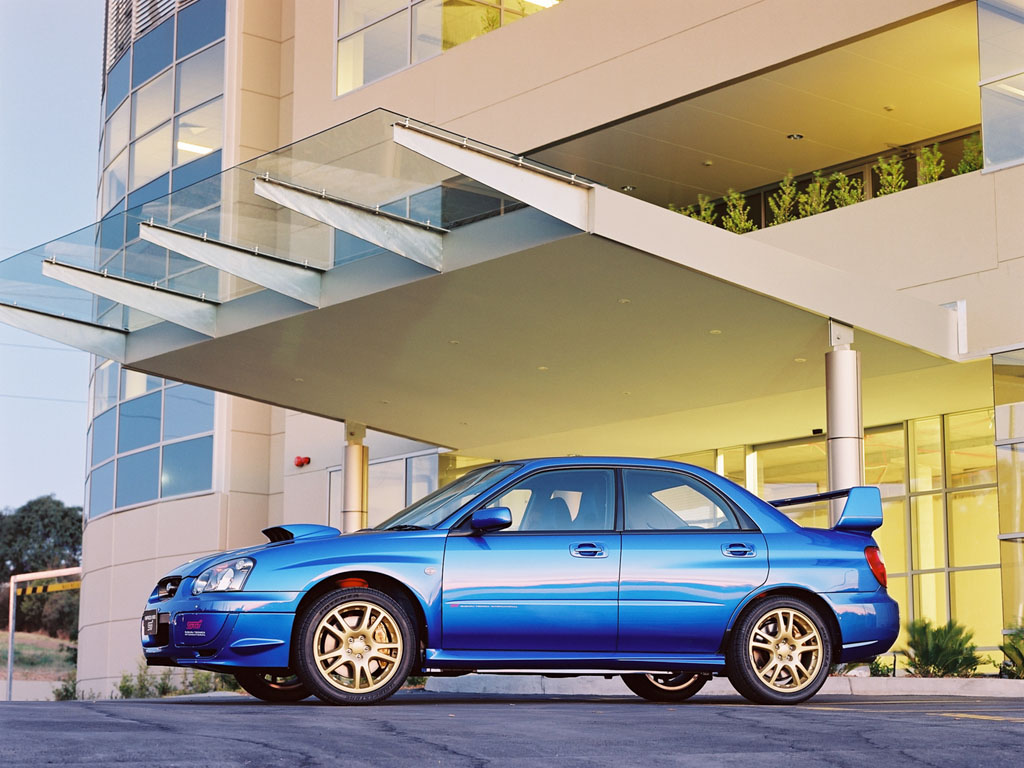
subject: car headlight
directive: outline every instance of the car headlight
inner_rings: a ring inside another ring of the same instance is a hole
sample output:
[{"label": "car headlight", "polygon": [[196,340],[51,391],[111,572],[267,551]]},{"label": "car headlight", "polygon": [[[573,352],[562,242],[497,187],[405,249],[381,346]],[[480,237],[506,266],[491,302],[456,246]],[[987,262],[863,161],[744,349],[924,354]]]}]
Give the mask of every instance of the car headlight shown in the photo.
[{"label": "car headlight", "polygon": [[254,561],[249,558],[238,558],[218,564],[202,572],[196,579],[192,588],[192,594],[196,595],[206,592],[233,591],[241,590],[249,574],[254,566]]}]

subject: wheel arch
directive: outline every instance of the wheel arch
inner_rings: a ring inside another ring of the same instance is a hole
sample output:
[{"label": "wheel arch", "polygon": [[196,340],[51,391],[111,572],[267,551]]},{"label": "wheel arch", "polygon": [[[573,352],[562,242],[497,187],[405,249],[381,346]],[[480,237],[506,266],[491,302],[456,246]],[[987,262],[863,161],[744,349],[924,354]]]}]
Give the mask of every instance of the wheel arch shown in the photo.
[{"label": "wheel arch", "polygon": [[828,625],[828,630],[833,641],[832,646],[832,658],[830,663],[834,664],[838,662],[842,652],[842,634],[839,622],[834,610],[824,598],[814,592],[801,587],[789,585],[771,587],[748,597],[735,612],[723,638],[722,645],[719,651],[724,653],[728,645],[729,637],[735,626],[745,614],[765,598],[780,596],[787,596],[796,598],[808,603],[820,613]]}]

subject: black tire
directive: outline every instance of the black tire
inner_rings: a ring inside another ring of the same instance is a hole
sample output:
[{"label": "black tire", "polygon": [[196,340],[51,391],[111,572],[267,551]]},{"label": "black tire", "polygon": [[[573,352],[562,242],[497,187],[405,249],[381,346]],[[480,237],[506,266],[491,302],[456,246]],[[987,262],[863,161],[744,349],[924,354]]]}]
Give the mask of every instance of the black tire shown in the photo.
[{"label": "black tire", "polygon": [[657,675],[651,674],[636,674],[622,675],[623,681],[630,690],[639,696],[651,701],[675,703],[687,700],[701,690],[710,679],[710,675],[698,673],[685,673],[670,673]]},{"label": "black tire", "polygon": [[303,614],[296,637],[295,668],[302,681],[312,693],[327,703],[346,705],[374,704],[386,699],[401,687],[412,668],[418,654],[418,645],[414,625],[406,608],[385,593],[369,588],[337,589],[323,596]]},{"label": "black tire", "polygon": [[817,609],[801,599],[787,596],[777,596],[758,600],[745,611],[731,633],[727,653],[727,674],[732,684],[739,693],[752,702],[764,704],[795,704],[811,698],[823,685],[829,673],[832,656],[832,641],[828,625]]},{"label": "black tire", "polygon": [[309,697],[312,693],[295,674],[289,670],[284,674],[254,669],[244,669],[234,673],[237,682],[249,694],[264,701],[277,703],[296,702]]}]

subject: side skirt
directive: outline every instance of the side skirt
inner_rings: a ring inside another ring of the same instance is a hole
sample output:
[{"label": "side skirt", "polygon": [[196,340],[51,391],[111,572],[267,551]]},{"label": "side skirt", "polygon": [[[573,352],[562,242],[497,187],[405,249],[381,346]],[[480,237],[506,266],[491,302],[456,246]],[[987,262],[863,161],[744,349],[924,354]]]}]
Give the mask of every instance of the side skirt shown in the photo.
[{"label": "side skirt", "polygon": [[549,674],[553,673],[587,675],[633,673],[657,673],[681,671],[706,672],[722,671],[725,667],[724,657],[720,655],[627,654],[509,651],[454,651],[427,648],[422,672],[429,673],[456,671],[484,671],[497,674]]}]

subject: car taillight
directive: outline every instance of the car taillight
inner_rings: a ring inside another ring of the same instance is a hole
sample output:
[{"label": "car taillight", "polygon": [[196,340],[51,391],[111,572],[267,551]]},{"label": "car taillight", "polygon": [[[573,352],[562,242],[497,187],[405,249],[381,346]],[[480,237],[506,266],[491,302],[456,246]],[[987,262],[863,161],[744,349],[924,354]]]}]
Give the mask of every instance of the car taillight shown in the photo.
[{"label": "car taillight", "polygon": [[864,549],[865,557],[872,573],[883,587],[887,587],[887,575],[884,560],[878,547],[871,546]]}]

